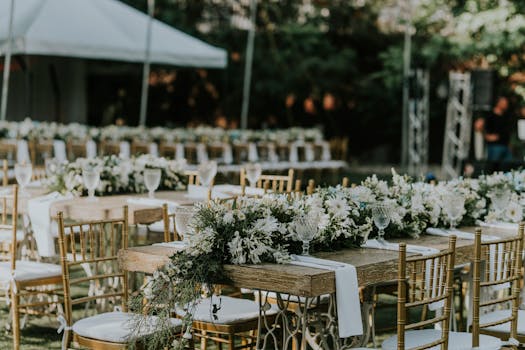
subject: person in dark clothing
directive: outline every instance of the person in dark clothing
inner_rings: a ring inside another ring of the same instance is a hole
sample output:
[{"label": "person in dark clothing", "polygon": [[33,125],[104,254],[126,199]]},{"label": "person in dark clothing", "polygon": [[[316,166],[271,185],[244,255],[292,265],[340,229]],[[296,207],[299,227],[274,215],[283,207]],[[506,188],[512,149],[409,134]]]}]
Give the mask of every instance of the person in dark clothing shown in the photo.
[{"label": "person in dark clothing", "polygon": [[503,96],[499,96],[491,114],[486,118],[485,125],[485,139],[487,142],[487,149],[488,153],[487,157],[488,161],[492,161],[496,162],[503,161],[508,161],[512,160],[512,155],[509,148],[510,134],[510,127],[511,123],[510,116],[508,113],[509,106],[509,102],[507,98]]}]

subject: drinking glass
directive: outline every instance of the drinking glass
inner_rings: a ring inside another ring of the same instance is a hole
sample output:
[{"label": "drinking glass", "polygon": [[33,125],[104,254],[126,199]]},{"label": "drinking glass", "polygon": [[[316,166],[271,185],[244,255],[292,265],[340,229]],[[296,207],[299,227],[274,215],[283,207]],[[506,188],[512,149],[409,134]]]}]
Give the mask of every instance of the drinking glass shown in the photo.
[{"label": "drinking glass", "polygon": [[209,161],[202,163],[198,168],[198,173],[200,181],[201,184],[206,187],[210,187],[211,184],[217,172],[217,163],[214,161]]},{"label": "drinking glass", "polygon": [[303,247],[302,256],[308,256],[309,254],[310,241],[314,238],[317,233],[317,220],[309,215],[303,215],[296,219],[296,233],[298,237],[302,242],[302,249]]},{"label": "drinking glass", "polygon": [[195,212],[195,208],[192,206],[177,206],[174,211],[175,217],[175,224],[177,233],[183,237],[183,241],[187,243],[189,242],[189,223]]},{"label": "drinking glass", "polygon": [[490,198],[496,212],[496,217],[500,217],[503,211],[507,205],[511,198],[511,193],[509,189],[505,188],[498,188],[493,190],[492,190],[489,195]]},{"label": "drinking glass", "polygon": [[46,158],[45,161],[45,167],[46,175],[48,178],[52,176],[58,171],[60,164],[60,162],[55,158]]},{"label": "drinking glass", "polygon": [[211,200],[211,185],[215,176],[217,172],[217,163],[214,161],[209,161],[202,163],[198,168],[198,173],[201,185],[208,188],[208,200]]},{"label": "drinking glass", "polygon": [[390,222],[391,218],[391,204],[384,202],[377,202],[371,205],[373,219],[375,226],[379,229],[378,234],[377,241],[383,244],[387,243],[384,238],[385,230],[388,226]]},{"label": "drinking glass", "polygon": [[95,201],[96,199],[95,194],[95,190],[98,186],[100,181],[100,170],[95,167],[87,167],[82,169],[82,177],[84,184],[84,185],[88,191],[88,196],[90,201]]},{"label": "drinking glass", "polygon": [[453,229],[457,226],[458,222],[462,215],[464,207],[465,201],[464,197],[461,193],[451,192],[443,196],[444,202],[444,209],[450,221],[450,228]]},{"label": "drinking glass", "polygon": [[161,179],[161,169],[145,169],[144,172],[144,181],[145,185],[148,190],[148,194],[149,198],[154,198],[154,194],[155,190],[159,187]]},{"label": "drinking glass", "polygon": [[257,163],[251,163],[245,165],[246,177],[252,187],[256,187],[256,184],[262,173],[262,169],[261,164]]},{"label": "drinking glass", "polygon": [[20,186],[20,193],[22,194],[26,194],[25,190],[26,186],[30,183],[32,175],[32,165],[29,163],[23,163],[19,164],[15,164],[14,170],[15,172],[15,177],[19,186]]}]

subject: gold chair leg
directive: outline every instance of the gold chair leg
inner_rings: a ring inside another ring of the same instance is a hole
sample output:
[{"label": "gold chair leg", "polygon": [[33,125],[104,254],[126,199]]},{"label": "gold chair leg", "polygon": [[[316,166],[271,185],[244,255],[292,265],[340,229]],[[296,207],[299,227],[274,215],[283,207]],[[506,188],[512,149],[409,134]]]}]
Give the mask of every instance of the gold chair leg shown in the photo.
[{"label": "gold chair leg", "polygon": [[13,340],[13,350],[19,350],[20,344],[20,338],[19,307],[20,295],[11,288],[11,304],[12,312],[13,320],[12,318]]}]

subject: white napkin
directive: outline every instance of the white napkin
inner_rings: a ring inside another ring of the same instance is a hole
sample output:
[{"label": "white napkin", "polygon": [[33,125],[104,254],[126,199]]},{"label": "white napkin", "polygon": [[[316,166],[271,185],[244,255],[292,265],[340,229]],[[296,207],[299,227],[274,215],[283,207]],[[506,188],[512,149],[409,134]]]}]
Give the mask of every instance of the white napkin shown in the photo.
[{"label": "white napkin", "polygon": [[153,142],[152,141],[149,145],[149,154],[155,156],[153,157],[158,157],[159,153],[158,152],[158,147],[157,143]]},{"label": "white napkin", "polygon": [[289,161],[292,163],[297,163],[298,161],[298,148],[296,143],[294,142],[293,141],[290,145],[289,156]]},{"label": "white napkin", "polygon": [[[361,247],[367,248],[380,249],[399,251],[399,244],[390,242],[381,243],[375,239],[367,240]],[[406,251],[409,253],[416,253],[425,256],[431,255],[439,253],[438,249],[428,247],[406,244]],[[444,300],[428,304],[428,308],[433,311],[443,308],[444,304]],[[425,283],[428,287],[431,278],[430,274],[432,262],[430,260],[426,262],[426,279]],[[437,270],[434,266],[432,279],[435,281],[442,278],[442,274],[447,271],[440,271],[441,276],[437,276]],[[437,283],[433,283],[432,297],[436,296],[438,288]],[[437,264],[437,259],[434,263]]]},{"label": "white napkin", "polygon": [[[457,238],[469,240],[475,240],[475,234],[470,232],[461,231],[456,229],[445,229],[439,228],[431,227],[426,230],[427,234],[438,236],[449,237],[456,234]],[[500,238],[496,236],[490,235],[482,235],[482,241],[487,241],[496,240]]]},{"label": "white napkin", "polygon": [[197,157],[197,162],[200,163],[207,162],[208,160],[208,155],[205,144],[201,143],[200,143],[196,145]]},{"label": "white napkin", "polygon": [[22,139],[17,141],[17,156],[16,154],[17,159],[17,163],[31,163],[30,155],[29,153],[28,142]]},{"label": "white napkin", "polygon": [[130,158],[131,154],[131,152],[130,143],[127,141],[121,141],[119,144],[120,151],[119,156],[122,158],[126,158],[124,159]]},{"label": "white napkin", "polygon": [[[226,184],[222,184],[224,185],[217,185],[213,187],[213,189],[226,194],[230,194],[240,195],[242,192],[242,188],[241,186]],[[251,196],[260,196],[264,195],[264,189],[246,186],[245,189],[245,194]]]},{"label": "white napkin", "polygon": [[268,143],[268,161],[271,162],[278,162],[279,159],[277,154],[276,152],[275,145],[274,143],[270,143],[269,145]]},{"label": "white napkin", "polygon": [[[482,131],[474,131],[474,155],[476,160],[479,160],[483,158],[484,154],[484,136]],[[519,127],[518,129],[518,136],[519,134]]]},{"label": "white napkin", "polygon": [[325,161],[329,161],[331,160],[331,156],[330,145],[327,141],[323,141],[325,142],[322,142],[322,160]]},{"label": "white napkin", "polygon": [[519,226],[517,223],[505,222],[498,221],[494,222],[479,222],[478,224],[483,227],[488,227],[502,229],[511,230],[515,230],[517,231]]},{"label": "white napkin", "polygon": [[53,146],[54,158],[56,158],[59,162],[63,162],[67,160],[66,147],[66,143],[62,140],[54,140],[53,142]]},{"label": "white napkin", "polygon": [[185,248],[189,245],[186,242],[182,241],[174,241],[172,242],[168,242],[156,243],[152,245],[155,246],[161,246],[173,248],[173,247],[178,248]]},{"label": "white napkin", "polygon": [[180,203],[175,202],[162,199],[151,198],[137,197],[132,197],[127,199],[127,202],[131,204],[142,205],[147,206],[158,207],[162,207],[164,203],[168,205],[168,212],[172,213],[173,211],[174,213],[174,208],[180,205]]},{"label": "white napkin", "polygon": [[[187,198],[200,199],[207,199],[208,195],[208,188],[204,186],[196,185],[188,185],[188,193],[186,196]],[[212,188],[212,198],[227,198],[231,196],[221,192],[213,187]]]},{"label": "white napkin", "polygon": [[228,143],[224,143],[223,146],[223,160],[225,164],[232,164],[233,162],[233,153],[231,145]]},{"label": "white napkin", "polygon": [[363,327],[359,299],[358,283],[356,269],[353,265],[322,259],[306,256],[291,255],[292,260],[291,264],[335,271],[336,293],[336,297],[338,320],[338,329],[340,338],[346,338],[352,336],[363,335]]},{"label": "white napkin", "polygon": [[56,256],[54,238],[57,237],[58,230],[57,223],[50,218],[50,208],[53,203],[67,198],[71,198],[73,195],[62,195],[57,192],[53,192],[44,196],[29,199],[27,204],[28,212],[35,240],[36,240],[38,253],[42,257],[51,257]]},{"label": "white napkin", "polygon": [[304,145],[305,157],[305,161],[310,162],[314,161],[315,158],[313,146],[311,143],[307,143]]},{"label": "white napkin", "polygon": [[96,157],[97,155],[97,147],[96,142],[90,139],[86,141],[86,158],[91,159]]},{"label": "white napkin", "polygon": [[176,157],[175,155],[176,160],[180,160],[185,159],[184,145],[181,143],[177,143],[176,146]]},{"label": "white napkin", "polygon": [[258,155],[256,144],[252,142],[251,141],[248,145],[248,161],[253,162],[257,162],[259,158]]}]

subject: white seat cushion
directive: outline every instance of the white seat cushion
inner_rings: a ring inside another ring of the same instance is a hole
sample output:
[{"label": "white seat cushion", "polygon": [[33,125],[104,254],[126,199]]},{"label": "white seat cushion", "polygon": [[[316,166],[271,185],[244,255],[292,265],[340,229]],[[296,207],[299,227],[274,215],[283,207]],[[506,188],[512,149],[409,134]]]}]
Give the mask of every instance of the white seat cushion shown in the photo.
[{"label": "white seat cushion", "polygon": [[[163,220],[152,223],[148,227],[148,229],[153,232],[164,232],[164,222]],[[172,232],[174,231],[174,227],[173,222],[174,221],[170,220],[170,232]]]},{"label": "white seat cushion", "polygon": [[[133,324],[132,319],[137,316],[136,314],[121,312],[108,312],[85,318],[74,323],[72,329],[77,335],[88,338],[117,343],[126,343],[139,337],[154,333],[157,329],[158,317],[152,316],[146,316],[147,318],[142,324],[139,334],[133,333]],[[177,329],[181,326],[182,321],[177,319],[170,319],[173,327]]]},{"label": "white seat cushion", "polygon": [[[413,348],[425,345],[433,342],[441,338],[441,330],[430,329],[406,331],[405,334],[405,348]],[[449,335],[448,350],[472,350],[472,334],[464,332],[450,332]],[[480,335],[480,350],[499,350],[502,345],[501,340],[492,336]],[[383,350],[397,350],[397,336],[392,336],[384,341],[382,345]],[[440,350],[440,345],[430,348],[432,350]]]},{"label": "white seat cushion", "polygon": [[[489,323],[507,318],[511,316],[511,312],[510,308],[505,310],[499,310],[492,312],[486,314],[480,315],[480,323],[481,325]],[[525,335],[525,310],[518,310],[518,321],[517,332],[521,335]],[[510,322],[490,327],[484,328],[482,329],[498,332],[506,333],[510,333]]]},{"label": "white seat cushion", "polygon": [[[13,234],[12,230],[6,229],[0,229],[0,242],[8,241],[12,241]],[[16,233],[16,237],[17,241],[22,241],[24,238],[25,234],[23,230],[18,229]]]},{"label": "white seat cushion", "polygon": [[[15,276],[15,280],[20,281],[26,281],[36,279],[52,277],[57,276],[61,276],[62,274],[61,266],[60,265],[37,262],[33,261],[17,261],[16,264]],[[0,265],[0,283],[4,284],[10,280],[11,276],[11,262],[2,262]]]},{"label": "white seat cushion", "polygon": [[[251,300],[222,296],[220,297],[214,296],[211,298],[202,298],[196,306],[193,319],[196,321],[206,322],[218,324],[231,324],[244,322],[250,320],[257,319],[259,315],[259,303]],[[266,315],[272,315],[277,313],[277,309],[273,306],[270,310],[266,311]],[[216,312],[215,317],[212,313],[213,308],[212,303],[221,308]],[[176,313],[181,316],[185,315],[187,311],[177,308]]]}]

